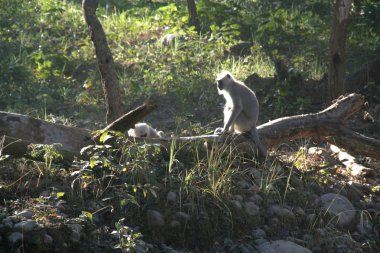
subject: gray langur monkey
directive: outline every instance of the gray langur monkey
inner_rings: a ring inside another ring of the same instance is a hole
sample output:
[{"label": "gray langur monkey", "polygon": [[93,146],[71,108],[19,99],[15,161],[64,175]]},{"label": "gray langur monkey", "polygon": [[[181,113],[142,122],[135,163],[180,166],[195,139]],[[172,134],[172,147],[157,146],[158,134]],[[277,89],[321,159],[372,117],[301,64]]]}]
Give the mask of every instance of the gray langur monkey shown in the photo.
[{"label": "gray langur monkey", "polygon": [[227,71],[222,71],[216,78],[218,93],[224,96],[226,103],[224,109],[224,124],[223,128],[218,128],[215,130],[215,134],[224,134],[228,132],[243,133],[248,133],[250,137],[255,143],[259,151],[259,153],[262,157],[266,157],[266,149],[260,140],[256,128],[259,112],[259,104],[257,99],[255,93],[242,82],[235,79],[231,73]]},{"label": "gray langur monkey", "polygon": [[146,123],[136,123],[134,129],[129,129],[128,132],[128,136],[131,137],[136,137],[155,138],[165,138],[165,135],[163,131],[158,131],[154,129],[149,125]]}]

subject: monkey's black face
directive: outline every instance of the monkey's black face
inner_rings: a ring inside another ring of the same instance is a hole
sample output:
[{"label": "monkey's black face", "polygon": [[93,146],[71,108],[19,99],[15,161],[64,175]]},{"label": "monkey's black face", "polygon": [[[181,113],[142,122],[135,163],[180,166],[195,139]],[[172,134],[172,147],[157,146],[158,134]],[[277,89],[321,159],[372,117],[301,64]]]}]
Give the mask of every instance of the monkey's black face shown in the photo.
[{"label": "monkey's black face", "polygon": [[217,82],[217,86],[219,90],[223,90],[224,85],[223,84],[222,80],[218,80]]}]

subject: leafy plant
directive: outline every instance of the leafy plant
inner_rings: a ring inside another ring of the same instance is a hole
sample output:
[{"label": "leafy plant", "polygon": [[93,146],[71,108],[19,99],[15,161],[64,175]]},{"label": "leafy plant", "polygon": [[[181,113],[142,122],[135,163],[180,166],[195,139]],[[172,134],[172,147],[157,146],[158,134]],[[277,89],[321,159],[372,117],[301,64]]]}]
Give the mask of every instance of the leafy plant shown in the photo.
[{"label": "leafy plant", "polygon": [[119,242],[114,246],[115,249],[119,249],[123,252],[140,253],[144,253],[148,252],[148,248],[145,243],[142,239],[143,237],[141,233],[132,228],[128,226],[124,225],[124,219],[120,219],[115,225],[116,229],[110,233],[117,238]]}]

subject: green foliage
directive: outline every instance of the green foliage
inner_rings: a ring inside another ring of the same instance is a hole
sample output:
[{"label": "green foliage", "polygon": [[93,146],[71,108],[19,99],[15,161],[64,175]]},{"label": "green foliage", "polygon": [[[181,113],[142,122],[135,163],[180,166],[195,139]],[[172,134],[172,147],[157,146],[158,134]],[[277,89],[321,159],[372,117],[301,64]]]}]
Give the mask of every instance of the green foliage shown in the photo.
[{"label": "green foliage", "polygon": [[[171,96],[179,112],[190,111],[195,100],[201,108],[207,106],[210,100],[216,98],[215,90],[210,87],[216,73],[223,68],[233,70],[241,80],[255,72],[262,76],[272,76],[274,71],[270,58],[282,60],[306,78],[320,78],[326,71],[327,44],[330,32],[332,1],[284,1],[278,2],[233,0],[202,0],[197,2],[198,13],[202,24],[202,31],[200,35],[192,27],[188,27],[188,16],[185,4],[179,1],[142,1],[101,1],[98,12],[117,66],[124,97],[140,98],[156,94]],[[104,115],[95,112],[102,111],[102,94],[99,75],[95,66],[93,46],[89,38],[79,4],[72,1],[42,1],[1,0],[2,6],[8,6],[0,10],[0,54],[0,88],[4,91],[0,95],[0,106],[6,110],[32,114],[40,116],[42,111],[55,114],[63,114],[67,117],[92,118],[95,125]],[[367,0],[355,7],[349,32],[349,48],[358,49],[348,53],[349,67],[353,69],[359,66],[379,48],[379,25],[377,13],[380,7],[376,1]],[[247,40],[253,43],[250,56],[235,58],[225,54],[229,47],[242,40]],[[160,38],[167,33],[181,34],[181,39],[172,47],[161,47]],[[291,88],[279,86],[278,108],[282,108]],[[135,101],[127,100],[127,107]]]},{"label": "green foliage", "polygon": [[43,159],[45,164],[43,172],[44,171],[48,171],[51,169],[53,161],[55,162],[59,162],[62,158],[62,156],[57,149],[57,147],[63,146],[60,144],[53,144],[49,145],[45,144],[32,144],[30,145],[29,146],[31,155],[34,159],[38,159],[42,158]]},{"label": "green foliage", "polygon": [[117,238],[119,242],[115,245],[115,249],[119,249],[123,252],[139,253],[143,253],[148,252],[148,248],[145,243],[142,239],[142,234],[134,229],[128,226],[124,225],[124,219],[120,219],[115,225],[116,229],[110,233]]}]

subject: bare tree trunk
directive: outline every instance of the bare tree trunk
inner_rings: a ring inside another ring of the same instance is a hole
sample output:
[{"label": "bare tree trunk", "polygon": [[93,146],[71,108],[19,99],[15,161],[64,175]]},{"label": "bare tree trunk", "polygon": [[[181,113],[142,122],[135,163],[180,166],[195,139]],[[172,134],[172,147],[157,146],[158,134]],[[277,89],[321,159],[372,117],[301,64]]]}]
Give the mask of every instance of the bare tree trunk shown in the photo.
[{"label": "bare tree trunk", "polygon": [[101,24],[96,15],[96,11],[99,0],[83,0],[82,7],[85,20],[88,26],[90,37],[94,44],[98,64],[101,77],[102,85],[105,98],[106,112],[107,112],[106,117],[107,124],[109,124],[118,118],[123,114],[123,106],[120,93],[121,94],[116,72],[114,67],[114,63],[112,55],[107,43],[106,36]]},{"label": "bare tree trunk", "polygon": [[199,24],[200,24],[197,13],[196,5],[194,0],[187,0],[188,11],[189,15],[189,25],[191,26],[195,26],[196,30],[199,30]]},{"label": "bare tree trunk", "polygon": [[336,0],[335,8],[334,12],[333,25],[329,45],[329,62],[328,83],[326,95],[327,102],[328,102],[342,95],[345,91],[345,85],[346,67],[345,63],[346,59],[346,49],[347,21],[349,16],[349,12],[351,7],[352,0]]}]

